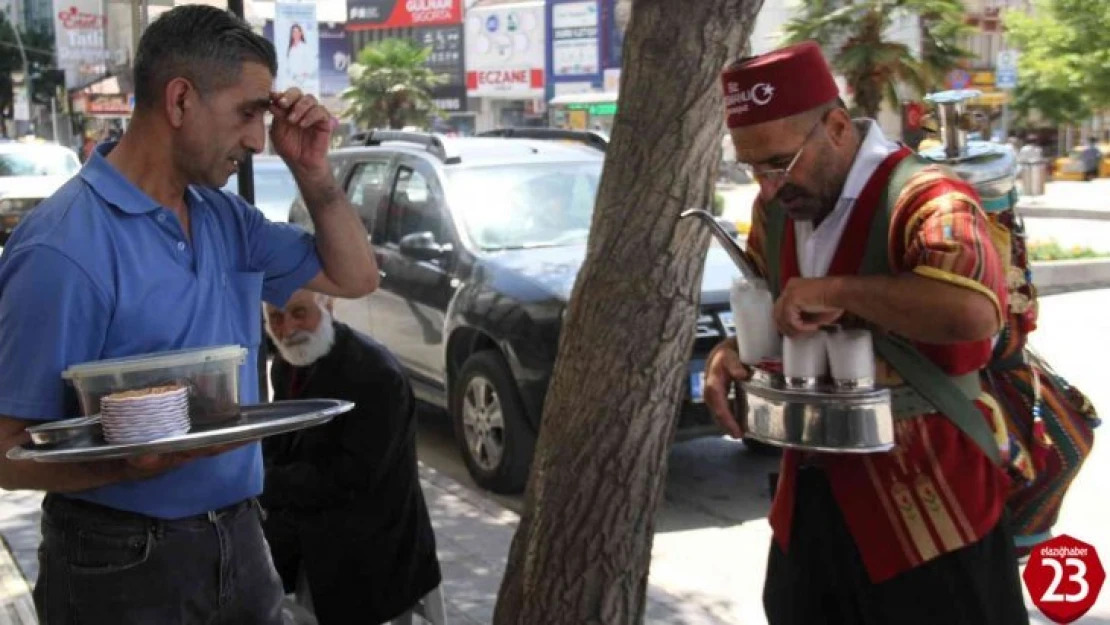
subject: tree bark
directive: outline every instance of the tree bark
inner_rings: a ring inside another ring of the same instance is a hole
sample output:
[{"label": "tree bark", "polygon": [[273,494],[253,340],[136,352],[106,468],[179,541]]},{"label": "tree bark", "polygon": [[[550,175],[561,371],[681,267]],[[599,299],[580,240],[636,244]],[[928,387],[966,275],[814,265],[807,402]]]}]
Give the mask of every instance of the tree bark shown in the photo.
[{"label": "tree bark", "polygon": [[746,45],[762,0],[635,0],[624,44],[620,102],[595,209],[587,253],[571,299],[546,404],[521,522],[513,541],[494,619],[496,625],[575,625],[640,623],[643,618],[656,511],[666,473],[667,454],[684,385],[698,307],[702,272],[709,235],[704,226],[677,217],[687,207],[711,207],[724,127],[718,74]]}]

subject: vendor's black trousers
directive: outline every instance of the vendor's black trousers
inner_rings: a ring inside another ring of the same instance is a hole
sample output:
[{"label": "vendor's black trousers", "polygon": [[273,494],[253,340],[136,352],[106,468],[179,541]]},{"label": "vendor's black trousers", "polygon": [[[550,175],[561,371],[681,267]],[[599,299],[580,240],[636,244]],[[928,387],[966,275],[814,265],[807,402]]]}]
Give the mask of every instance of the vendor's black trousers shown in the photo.
[{"label": "vendor's black trousers", "polygon": [[932,560],[878,585],[869,580],[860,554],[834,498],[825,474],[817,468],[804,468],[799,471],[789,553],[785,553],[772,541],[763,598],[769,625],[1027,625],[1030,621],[1024,603],[1011,535],[1004,520],[980,541]]}]

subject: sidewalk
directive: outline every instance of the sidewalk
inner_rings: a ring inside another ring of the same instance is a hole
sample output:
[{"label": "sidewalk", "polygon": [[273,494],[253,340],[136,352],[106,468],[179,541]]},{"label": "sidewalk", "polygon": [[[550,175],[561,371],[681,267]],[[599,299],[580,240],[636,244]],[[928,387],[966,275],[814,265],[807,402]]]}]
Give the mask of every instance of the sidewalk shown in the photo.
[{"label": "sidewalk", "polygon": [[1092,219],[1101,220],[1110,219],[1110,178],[1101,178],[1089,182],[1063,181],[1046,183],[1045,195],[1033,197],[1022,197],[1019,203],[1019,209],[1025,217],[1035,217],[1073,219]]},{"label": "sidewalk", "polygon": [[[491,621],[508,552],[519,516],[421,463],[421,482],[437,538],[438,553],[444,578],[443,590],[450,625],[488,625]],[[0,533],[8,548],[0,551],[0,624],[32,624],[37,622],[30,613],[29,584],[33,584],[38,572],[37,555],[41,493],[0,491]],[[727,622],[713,615],[716,610],[691,597],[675,597],[652,585],[649,589],[646,623],[682,623],[692,625],[714,625]],[[15,606],[20,606],[27,618],[21,620],[14,616]],[[2,566],[11,554],[19,568]]]},{"label": "sidewalk", "polygon": [[5,545],[0,551],[0,623],[7,625],[29,625],[37,623],[30,588],[14,560],[11,553]]},{"label": "sidewalk", "polygon": [[0,547],[0,623],[7,625],[33,625],[37,623],[30,591],[30,583],[38,574],[37,551],[39,540],[39,507],[42,497],[42,493],[0,491],[0,537],[3,543]]}]

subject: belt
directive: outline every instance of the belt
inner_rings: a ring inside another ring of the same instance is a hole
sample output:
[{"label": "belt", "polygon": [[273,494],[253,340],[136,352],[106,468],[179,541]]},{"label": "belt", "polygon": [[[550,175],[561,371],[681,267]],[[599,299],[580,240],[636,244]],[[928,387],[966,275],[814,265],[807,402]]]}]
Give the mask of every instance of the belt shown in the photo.
[{"label": "belt", "polygon": [[205,527],[222,519],[229,519],[258,504],[256,498],[249,498],[233,504],[199,514],[173,519],[162,519],[135,512],[121,510],[82,500],[55,494],[48,494],[43,501],[43,509],[46,513],[63,517],[71,517],[107,522],[120,526],[148,527],[152,525],[164,528],[183,529]]},{"label": "belt", "polygon": [[[907,385],[890,388],[892,411],[895,420],[903,420],[935,412],[936,408],[912,387]],[[979,371],[951,377],[952,381],[969,400],[975,400],[982,392]]]}]

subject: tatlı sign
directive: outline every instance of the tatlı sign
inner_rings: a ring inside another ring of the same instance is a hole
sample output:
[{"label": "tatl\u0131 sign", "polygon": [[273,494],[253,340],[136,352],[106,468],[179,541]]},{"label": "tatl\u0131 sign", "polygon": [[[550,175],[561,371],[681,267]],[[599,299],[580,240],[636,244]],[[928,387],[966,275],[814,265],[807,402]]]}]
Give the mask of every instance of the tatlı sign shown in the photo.
[{"label": "tatl\u0131 sign", "polygon": [[58,67],[65,70],[67,87],[73,87],[87,83],[105,74],[110,64],[117,56],[107,48],[104,32],[107,26],[107,16],[99,0],[54,0],[54,28]]},{"label": "tatl\u0131 sign", "polygon": [[514,99],[529,99],[542,97],[544,92],[545,41],[544,6],[543,2],[524,2],[511,4],[475,7],[468,11],[466,22],[466,53],[467,91],[469,96]]}]

